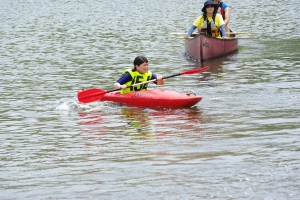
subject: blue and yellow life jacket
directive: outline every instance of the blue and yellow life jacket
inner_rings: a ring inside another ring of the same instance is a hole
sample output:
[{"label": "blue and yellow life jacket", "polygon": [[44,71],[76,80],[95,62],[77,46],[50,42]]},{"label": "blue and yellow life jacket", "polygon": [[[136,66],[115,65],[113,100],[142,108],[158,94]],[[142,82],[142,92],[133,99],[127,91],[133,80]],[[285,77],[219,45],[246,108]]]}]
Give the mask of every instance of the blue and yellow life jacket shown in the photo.
[{"label": "blue and yellow life jacket", "polygon": [[147,90],[148,83],[143,84],[133,87],[131,86],[130,88],[129,86],[134,84],[148,81],[152,78],[152,74],[149,70],[147,73],[142,74],[137,71],[138,70],[127,69],[121,74],[123,75],[127,72],[131,74],[132,80],[126,83],[127,88],[120,91],[121,94],[125,94],[130,92],[143,90]]}]

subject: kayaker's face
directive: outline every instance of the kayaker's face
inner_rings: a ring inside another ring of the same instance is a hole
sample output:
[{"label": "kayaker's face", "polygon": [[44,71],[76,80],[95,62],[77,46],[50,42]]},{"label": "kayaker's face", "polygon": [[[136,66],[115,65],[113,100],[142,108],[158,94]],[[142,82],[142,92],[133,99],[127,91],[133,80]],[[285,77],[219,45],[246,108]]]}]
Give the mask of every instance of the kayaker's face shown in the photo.
[{"label": "kayaker's face", "polygon": [[206,6],[206,13],[211,14],[214,12],[214,5],[210,5]]},{"label": "kayaker's face", "polygon": [[143,74],[147,72],[148,72],[148,63],[145,62],[140,65],[138,66],[137,64],[136,68],[139,72],[139,73]]}]

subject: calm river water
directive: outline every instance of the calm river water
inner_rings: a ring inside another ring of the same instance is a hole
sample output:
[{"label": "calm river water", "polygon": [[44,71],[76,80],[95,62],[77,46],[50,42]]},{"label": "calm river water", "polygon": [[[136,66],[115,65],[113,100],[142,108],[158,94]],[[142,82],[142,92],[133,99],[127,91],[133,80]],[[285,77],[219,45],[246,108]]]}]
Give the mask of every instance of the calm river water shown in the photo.
[{"label": "calm river water", "polygon": [[[132,0],[20,0],[8,1],[0,0],[0,15],[1,19],[0,38],[1,101],[0,114],[0,199],[200,199],[300,199],[300,78],[300,55],[299,0],[274,0],[265,4],[258,0],[241,1],[237,0],[225,1],[231,8],[231,30],[255,33],[240,35],[238,52],[210,61],[199,62],[186,56],[184,50],[184,40],[170,38],[169,32],[186,32],[198,16],[204,2],[171,0],[136,1]],[[151,71],[161,75],[168,75],[209,65],[212,69],[202,74],[182,76],[166,80],[163,86],[149,85],[150,89],[158,88],[201,95],[203,100],[190,109],[154,109],[129,107],[105,103],[78,104],[77,93],[79,89],[96,87],[109,90],[124,69],[132,67],[133,60],[138,54],[149,58]]]}]

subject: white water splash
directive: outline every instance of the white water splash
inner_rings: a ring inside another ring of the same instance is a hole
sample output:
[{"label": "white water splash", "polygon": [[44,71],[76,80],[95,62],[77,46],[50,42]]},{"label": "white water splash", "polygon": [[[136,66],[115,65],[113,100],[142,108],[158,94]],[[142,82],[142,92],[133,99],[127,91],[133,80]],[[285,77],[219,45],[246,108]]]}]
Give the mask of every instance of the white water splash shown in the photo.
[{"label": "white water splash", "polygon": [[67,112],[73,112],[71,111],[80,112],[100,112],[100,111],[113,109],[113,105],[109,104],[111,103],[103,102],[94,102],[86,104],[82,104],[76,101],[66,101],[68,102],[64,102],[57,107],[56,110]]}]

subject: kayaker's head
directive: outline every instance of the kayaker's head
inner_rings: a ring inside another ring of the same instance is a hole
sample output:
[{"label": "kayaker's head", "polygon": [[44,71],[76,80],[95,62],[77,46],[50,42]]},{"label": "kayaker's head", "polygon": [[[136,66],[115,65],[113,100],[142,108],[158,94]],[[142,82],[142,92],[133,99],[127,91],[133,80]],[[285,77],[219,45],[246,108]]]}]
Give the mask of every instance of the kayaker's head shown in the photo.
[{"label": "kayaker's head", "polygon": [[205,13],[207,13],[211,11],[211,9],[213,13],[214,12],[215,6],[215,4],[213,0],[209,0],[205,2],[204,5],[204,6],[201,11]]},{"label": "kayaker's head", "polygon": [[133,63],[134,65],[134,69],[136,69],[139,73],[143,74],[147,72],[148,72],[148,62],[147,58],[142,56],[139,56],[135,58]]}]

